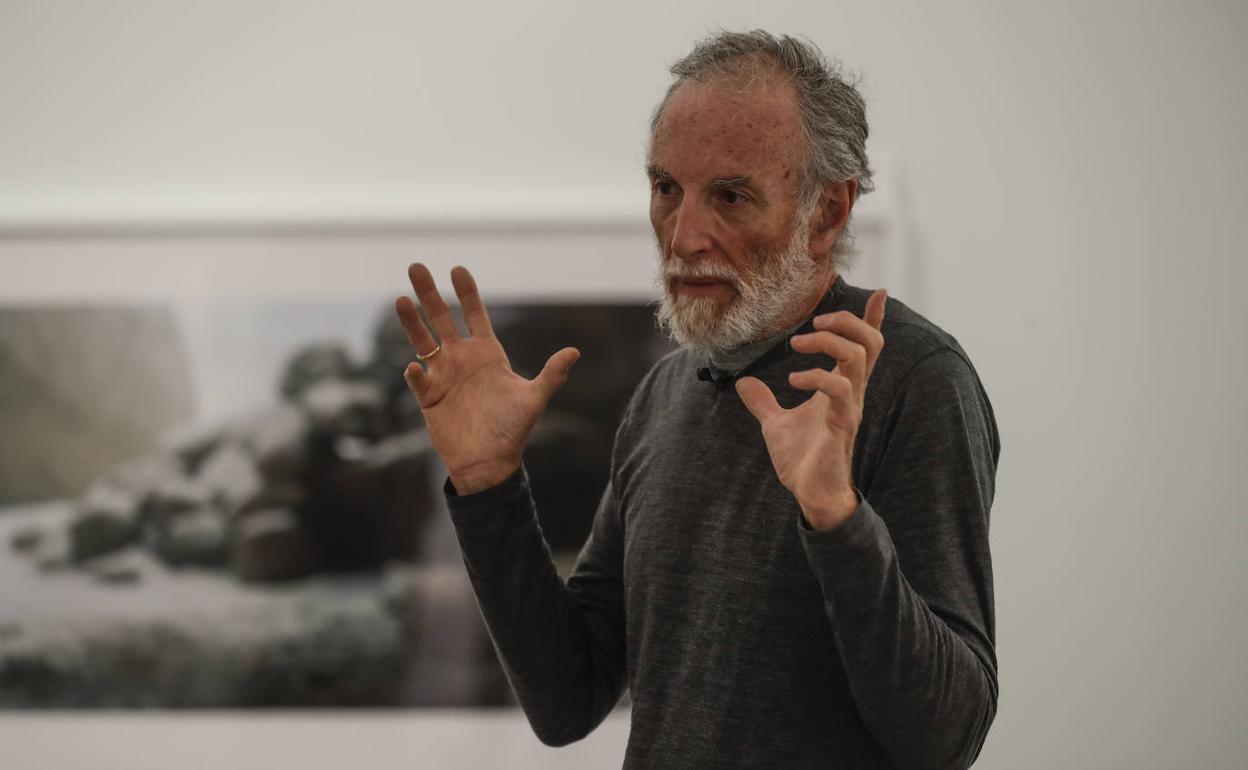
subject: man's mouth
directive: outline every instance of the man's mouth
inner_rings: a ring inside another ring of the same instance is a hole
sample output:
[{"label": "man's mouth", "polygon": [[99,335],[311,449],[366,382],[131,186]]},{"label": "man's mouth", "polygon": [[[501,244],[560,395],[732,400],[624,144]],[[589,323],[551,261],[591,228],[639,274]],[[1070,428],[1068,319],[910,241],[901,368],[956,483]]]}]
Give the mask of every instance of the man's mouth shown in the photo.
[{"label": "man's mouth", "polygon": [[692,277],[677,277],[672,280],[674,290],[681,293],[697,296],[710,296],[723,293],[730,293],[734,291],[732,284],[726,280],[714,278]]}]

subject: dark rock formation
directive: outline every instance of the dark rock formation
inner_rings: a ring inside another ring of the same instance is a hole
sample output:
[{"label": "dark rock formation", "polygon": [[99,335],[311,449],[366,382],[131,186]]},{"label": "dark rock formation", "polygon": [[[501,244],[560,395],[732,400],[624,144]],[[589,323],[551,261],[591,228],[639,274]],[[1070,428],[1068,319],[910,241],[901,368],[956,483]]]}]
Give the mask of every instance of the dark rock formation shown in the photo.
[{"label": "dark rock formation", "polygon": [[43,540],[45,534],[43,530],[36,526],[30,526],[18,530],[14,532],[11,538],[11,546],[15,551],[22,552],[27,552],[35,550]]},{"label": "dark rock formation", "polygon": [[274,508],[254,511],[238,519],[234,526],[230,564],[235,575],[248,582],[287,580],[307,576],[317,567],[318,555],[314,544],[295,513],[288,509]]},{"label": "dark rock formation", "polygon": [[171,566],[191,565],[212,566],[222,566],[226,564],[229,550],[229,535],[225,516],[217,509],[206,506],[175,514],[165,519],[162,527],[149,529],[152,539],[145,541],[155,554]]},{"label": "dark rock formation", "polygon": [[129,548],[87,561],[80,565],[81,569],[101,584],[123,586],[137,583],[142,579],[143,566],[138,549]]},{"label": "dark rock formation", "polygon": [[[100,475],[56,523],[0,528],[0,536],[26,561],[29,574],[58,573],[57,584],[81,580],[80,589],[126,605],[123,618],[78,605],[73,616],[92,614],[92,622],[59,635],[20,622],[0,638],[0,705],[162,707],[274,705],[476,705],[509,703],[512,699],[458,559],[436,563],[445,530],[435,530],[444,473],[401,372],[415,355],[388,306],[374,334],[374,350],[359,366],[341,344],[321,343],[296,351],[277,385],[281,400],[218,425],[177,436],[162,451],[118,465]],[[655,334],[646,308],[500,308],[494,312],[495,327],[517,371],[533,377],[553,352],[568,344],[581,348],[582,360],[538,423],[524,454],[542,525],[562,574],[567,574],[586,535],[607,477],[613,432],[635,384],[666,347]]]},{"label": "dark rock formation", "polygon": [[282,376],[279,388],[282,397],[292,400],[297,399],[311,386],[324,381],[341,381],[353,376],[355,368],[345,347],[336,343],[322,343],[304,347],[289,362]]},{"label": "dark rock formation", "polygon": [[333,380],[326,380],[310,385],[299,394],[298,402],[310,422],[313,431],[322,434],[356,436],[377,439],[384,435],[389,427],[384,408],[384,395],[381,387],[374,383]]},{"label": "dark rock formation", "polygon": [[310,433],[309,421],[304,412],[295,405],[283,403],[238,421],[231,429],[254,459],[260,472],[267,480],[300,479],[306,469],[307,449]]},{"label": "dark rock formation", "polygon": [[434,510],[433,495],[442,493],[434,485],[431,472],[437,457],[424,431],[412,431],[374,443],[345,437],[318,445],[313,464],[318,471],[308,477],[308,498],[303,510],[305,524],[316,542],[333,544],[332,550],[326,550],[326,566],[331,569],[354,569],[392,559],[411,559],[415,557],[428,516]]}]

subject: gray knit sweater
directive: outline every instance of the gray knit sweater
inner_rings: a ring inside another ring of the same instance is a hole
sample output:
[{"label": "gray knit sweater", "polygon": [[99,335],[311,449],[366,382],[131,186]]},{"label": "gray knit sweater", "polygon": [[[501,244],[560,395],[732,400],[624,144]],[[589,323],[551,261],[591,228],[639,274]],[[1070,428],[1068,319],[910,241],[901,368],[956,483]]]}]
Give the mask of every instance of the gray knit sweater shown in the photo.
[{"label": "gray knit sweater", "polygon": [[[988,528],[999,442],[989,401],[967,357],[954,339],[895,299],[890,299],[882,328],[886,344],[869,383],[852,469],[861,505],[844,525],[825,533],[806,527],[797,503],[776,477],[757,423],[724,376],[718,383],[696,376],[707,363],[682,349],[664,358],[641,381],[617,432],[610,478],[574,572],[565,584],[558,578],[539,530],[523,469],[494,489],[459,497],[447,482],[448,503],[478,601],[514,691],[539,739],[554,746],[579,740],[598,725],[628,686],[632,699],[631,732],[624,765],[630,768],[961,768],[975,761],[995,714],[998,690]],[[785,340],[745,370],[771,386],[782,406],[793,407],[810,395],[787,386],[787,373],[834,361],[792,352]],[[868,293],[838,279],[816,313],[847,309],[862,315]]]}]

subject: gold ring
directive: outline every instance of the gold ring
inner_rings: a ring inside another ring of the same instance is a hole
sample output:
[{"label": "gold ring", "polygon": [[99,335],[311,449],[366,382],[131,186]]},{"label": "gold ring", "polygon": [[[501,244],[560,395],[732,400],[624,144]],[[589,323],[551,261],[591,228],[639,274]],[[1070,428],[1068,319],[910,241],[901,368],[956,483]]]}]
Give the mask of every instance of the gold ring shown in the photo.
[{"label": "gold ring", "polygon": [[437,355],[440,351],[442,346],[439,342],[433,350],[426,354],[416,353],[416,357],[420,362],[425,362]]}]

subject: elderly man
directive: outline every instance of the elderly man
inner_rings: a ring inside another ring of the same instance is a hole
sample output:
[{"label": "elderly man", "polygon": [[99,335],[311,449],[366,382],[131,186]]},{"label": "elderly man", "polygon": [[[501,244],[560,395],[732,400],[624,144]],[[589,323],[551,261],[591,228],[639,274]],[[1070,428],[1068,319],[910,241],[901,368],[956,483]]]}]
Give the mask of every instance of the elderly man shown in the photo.
[{"label": "elderly man", "polygon": [[682,346],[644,376],[618,428],[610,475],[587,542],[566,584],[556,574],[536,520],[521,456],[529,432],[579,354],[571,347],[555,353],[533,381],[512,372],[469,272],[457,267],[451,274],[469,333],[461,336],[427,269],[413,264],[409,274],[431,329],[408,297],[395,304],[423,365],[405,372],[448,473],[447,498],[474,589],[512,686],[540,740],[556,746],[578,740],[594,729],[629,687],[633,713],[625,766],[676,768],[760,767],[963,768],[976,759],[996,711],[997,686],[988,526],[999,443],[990,404],[966,355],[953,338],[898,301],[850,286],[839,276],[852,206],[872,184],[864,148],[867,131],[862,97],[807,43],[754,31],[708,38],[672,68],[676,79],[654,115],[649,156],[650,212],[660,251],[661,323]]}]

